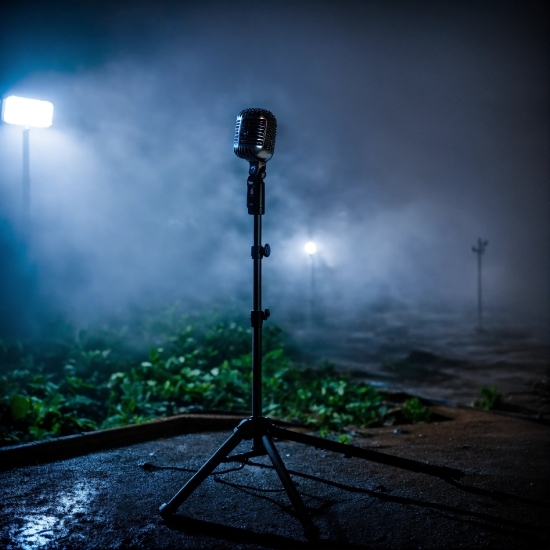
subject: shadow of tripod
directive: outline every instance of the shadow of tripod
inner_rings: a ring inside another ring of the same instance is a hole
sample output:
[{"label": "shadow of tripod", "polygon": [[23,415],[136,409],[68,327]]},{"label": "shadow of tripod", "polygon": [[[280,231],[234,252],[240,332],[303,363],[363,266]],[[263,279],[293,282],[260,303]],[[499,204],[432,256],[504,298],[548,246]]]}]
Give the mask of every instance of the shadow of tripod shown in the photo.
[{"label": "shadow of tripod", "polygon": [[[444,479],[458,479],[463,475],[461,471],[445,467],[429,465],[412,460],[400,458],[284,429],[262,415],[261,383],[262,379],[262,324],[270,315],[269,310],[262,311],[261,288],[262,258],[270,255],[270,245],[261,246],[262,216],[265,212],[265,189],[266,163],[272,156],[275,143],[276,119],[270,112],[262,109],[246,109],[239,114],[236,127],[234,147],[236,155],[250,162],[249,175],[247,183],[247,199],[248,213],[254,216],[254,244],[251,249],[253,264],[253,309],[250,317],[253,331],[252,342],[252,416],[241,421],[232,434],[208,460],[167,503],[162,504],[159,509],[162,516],[167,517],[174,513],[177,509],[221,463],[235,462],[246,463],[250,458],[268,455],[304,529],[304,535],[309,540],[317,540],[318,532],[299,493],[286,468],[274,443],[275,438],[291,441],[342,454],[346,457],[356,457],[413,471],[437,476]],[[252,440],[252,449],[248,452],[232,455],[232,451],[244,440]]]}]

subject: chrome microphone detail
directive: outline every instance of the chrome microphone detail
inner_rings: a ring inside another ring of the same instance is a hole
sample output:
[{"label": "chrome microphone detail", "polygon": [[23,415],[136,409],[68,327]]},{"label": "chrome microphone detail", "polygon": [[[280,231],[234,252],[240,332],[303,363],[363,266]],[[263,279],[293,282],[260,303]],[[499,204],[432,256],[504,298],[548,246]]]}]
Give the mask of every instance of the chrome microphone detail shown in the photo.
[{"label": "chrome microphone detail", "polygon": [[249,108],[241,111],[237,117],[233,147],[236,155],[240,158],[253,162],[267,162],[273,155],[275,146],[277,123],[275,116],[269,111],[261,108]]}]

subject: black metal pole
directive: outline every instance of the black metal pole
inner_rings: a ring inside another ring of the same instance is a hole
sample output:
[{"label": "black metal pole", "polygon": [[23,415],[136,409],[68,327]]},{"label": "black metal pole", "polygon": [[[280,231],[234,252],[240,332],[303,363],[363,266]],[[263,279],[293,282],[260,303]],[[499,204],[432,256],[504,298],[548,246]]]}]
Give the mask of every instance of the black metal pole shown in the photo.
[{"label": "black metal pole", "polygon": [[[264,180],[266,175],[264,162],[250,162],[249,177],[247,183],[247,201],[248,213],[254,217],[254,241],[251,251],[253,262],[253,308],[251,312],[252,340],[252,421],[259,421],[262,417],[262,329],[263,321],[269,317],[269,310],[262,311],[262,258],[270,254],[269,245],[262,246],[262,216],[265,211],[265,187]],[[252,448],[253,452],[265,452],[261,434],[254,435]]]},{"label": "black metal pole", "polygon": [[252,418],[258,418],[262,416],[262,394],[261,390],[262,372],[262,298],[261,294],[262,274],[262,256],[261,252],[262,222],[261,214],[254,214],[253,283],[253,311],[258,313],[252,313],[252,328],[253,332],[252,337]]}]

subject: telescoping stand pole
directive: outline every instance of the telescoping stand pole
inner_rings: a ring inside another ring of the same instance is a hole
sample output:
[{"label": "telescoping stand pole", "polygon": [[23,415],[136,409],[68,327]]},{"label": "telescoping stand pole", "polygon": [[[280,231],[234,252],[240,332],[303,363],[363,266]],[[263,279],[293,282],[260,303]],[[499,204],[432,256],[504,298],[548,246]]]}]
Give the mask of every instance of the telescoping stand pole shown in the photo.
[{"label": "telescoping stand pole", "polygon": [[[248,214],[253,215],[254,225],[254,243],[251,249],[251,256],[253,260],[253,309],[250,316],[252,331],[252,419],[257,420],[262,417],[262,327],[263,323],[270,315],[269,309],[262,311],[262,258],[270,256],[270,248],[268,244],[262,247],[262,217],[265,212],[265,186],[264,181],[266,174],[266,162],[251,162],[249,172],[249,177],[247,181],[247,200]],[[261,440],[256,439],[253,446],[259,450],[262,448]]]},{"label": "telescoping stand pole", "polygon": [[[254,216],[254,243],[251,249],[253,264],[253,308],[251,312],[252,340],[252,416],[241,421],[232,434],[206,462],[168,502],[160,506],[159,511],[164,518],[174,513],[177,509],[221,463],[237,462],[246,465],[250,458],[268,455],[304,529],[304,535],[309,540],[317,540],[318,532],[303,501],[282,460],[273,440],[275,438],[292,441],[314,447],[318,449],[341,453],[347,458],[354,457],[439,477],[448,480],[460,478],[463,474],[460,470],[441,466],[434,466],[412,460],[397,457],[296,432],[280,427],[274,422],[262,416],[262,324],[270,315],[269,309],[262,310],[261,290],[262,276],[262,258],[270,256],[270,245],[261,246],[262,230],[262,217],[265,211],[265,189],[266,163],[260,160],[250,162],[249,177],[247,183],[247,201],[248,213]],[[252,446],[250,451],[237,454],[230,454],[243,440],[252,440]]]}]

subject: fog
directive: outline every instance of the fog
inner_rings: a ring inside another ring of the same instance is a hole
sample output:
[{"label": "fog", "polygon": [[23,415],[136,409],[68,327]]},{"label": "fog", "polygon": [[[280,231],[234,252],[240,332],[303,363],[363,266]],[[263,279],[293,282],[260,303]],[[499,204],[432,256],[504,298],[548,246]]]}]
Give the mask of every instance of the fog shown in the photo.
[{"label": "fog", "polygon": [[310,261],[302,247],[307,240],[315,240],[315,297],[325,319],[386,303],[415,308],[447,307],[476,312],[476,261],[471,249],[479,236],[490,241],[483,259],[485,305],[522,318],[547,319],[550,240],[547,16],[537,4],[446,2],[319,2],[242,3],[60,2],[63,19],[29,2],[31,18],[26,22],[23,8],[13,7],[3,22],[2,93],[50,100],[55,106],[53,127],[30,131],[32,226],[27,240],[21,225],[21,127],[0,124],[0,228],[2,332],[31,330],[55,313],[81,324],[139,306],[180,303],[191,308],[244,305],[244,316],[250,307],[252,220],[245,209],[247,164],[232,153],[235,117],[242,108],[261,107],[271,110],[278,119],[276,151],[267,168],[264,237],[274,252],[264,263],[264,307],[271,308],[275,322],[304,321],[310,294]]}]

